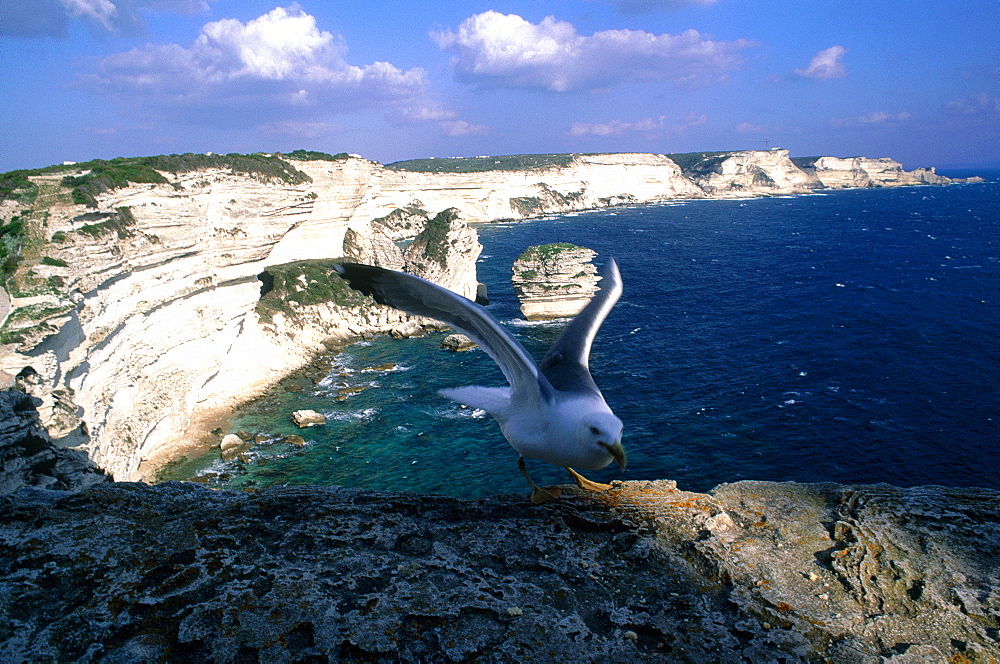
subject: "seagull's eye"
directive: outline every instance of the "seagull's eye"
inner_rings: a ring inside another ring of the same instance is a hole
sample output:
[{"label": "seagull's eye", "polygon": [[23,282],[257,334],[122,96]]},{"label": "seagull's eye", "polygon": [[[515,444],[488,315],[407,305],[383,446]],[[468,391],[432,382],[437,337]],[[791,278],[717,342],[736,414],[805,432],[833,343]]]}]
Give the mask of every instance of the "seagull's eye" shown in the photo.
[{"label": "seagull's eye", "polygon": [[590,430],[592,434],[596,435],[600,435],[600,431],[597,427],[593,426],[590,426]]}]

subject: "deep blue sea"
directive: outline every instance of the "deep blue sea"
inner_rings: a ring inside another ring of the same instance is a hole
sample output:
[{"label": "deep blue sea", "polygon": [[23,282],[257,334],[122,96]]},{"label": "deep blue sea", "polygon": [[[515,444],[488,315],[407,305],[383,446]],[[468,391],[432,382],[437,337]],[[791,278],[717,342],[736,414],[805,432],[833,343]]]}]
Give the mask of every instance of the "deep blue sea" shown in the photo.
[{"label": "deep blue sea", "polygon": [[[995,174],[987,184],[840,191],[819,195],[727,201],[707,200],[590,212],[526,222],[478,226],[483,251],[478,276],[489,287],[491,310],[539,359],[564,323],[529,324],[522,321],[510,283],[510,263],[528,246],[561,240],[594,248],[600,265],[611,255],[618,259],[626,290],[595,341],[590,367],[608,402],[624,422],[629,465],[624,475],[615,467],[589,474],[594,480],[674,478],[682,489],[704,491],[720,483],[746,479],[1000,487],[1000,183]],[[211,486],[234,488],[275,484],[325,484],[473,497],[527,490],[515,465],[517,457],[491,419],[436,395],[442,387],[470,384],[502,385],[502,376],[483,352],[452,353],[438,348],[444,334],[409,340],[380,339],[355,345],[338,357],[332,375],[300,394],[278,389],[240,414],[232,427],[277,436],[300,433],[308,442],[303,448],[277,442],[255,444],[243,460],[221,462],[216,453],[178,465],[170,477],[199,476]],[[289,420],[290,411],[308,407],[327,414],[327,426],[299,431]],[[538,482],[566,482],[566,472],[539,462],[528,464]],[[366,388],[339,403],[334,397],[343,386]],[[370,369],[387,362],[398,366],[389,372]]]}]

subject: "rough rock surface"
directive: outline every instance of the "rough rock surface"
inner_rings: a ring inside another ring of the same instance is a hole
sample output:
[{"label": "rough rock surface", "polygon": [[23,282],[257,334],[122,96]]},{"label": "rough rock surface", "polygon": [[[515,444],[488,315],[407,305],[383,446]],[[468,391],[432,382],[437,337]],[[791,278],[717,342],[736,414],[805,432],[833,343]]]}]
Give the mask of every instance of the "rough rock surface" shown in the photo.
[{"label": "rough rock surface", "polygon": [[533,246],[525,250],[514,262],[512,268],[512,283],[514,291],[520,302],[521,311],[526,320],[540,320],[573,316],[587,304],[597,290],[597,268],[591,263],[597,253],[590,249],[566,243]]},{"label": "rough rock surface", "polygon": [[459,210],[450,207],[427,221],[424,228],[414,239],[404,254],[405,271],[422,277],[451,290],[471,300],[475,300],[477,296],[476,262],[482,250],[477,234],[463,222]]},{"label": "rough rock surface", "polygon": [[588,493],[566,486],[563,500],[535,507],[524,494],[473,500],[320,487],[273,487],[257,492],[212,491],[191,483],[116,483],[61,453],[77,468],[54,482],[51,463],[24,464],[8,451],[36,435],[34,400],[13,392],[0,393],[0,447],[4,480],[0,500],[0,661],[398,661],[965,662],[996,662],[1000,651],[1000,491],[977,489],[745,482],[723,485],[706,494],[679,491],[673,481],[615,482],[608,493]]},{"label": "rough rock surface", "polygon": [[194,485],[106,483],[74,494],[33,488],[0,498],[0,661],[307,661],[668,661],[695,662],[991,662],[1000,655],[1000,494],[990,490],[745,482],[720,486],[707,495],[678,491],[672,481],[616,483],[606,494],[573,495],[556,503],[534,508],[523,495],[464,502],[450,498],[311,487],[280,487],[253,493],[211,491]]},{"label": "rough rock surface", "polygon": [[451,334],[441,341],[441,347],[456,352],[470,350],[477,347],[477,344],[466,336],[461,334]]},{"label": "rough rock surface", "polygon": [[85,453],[77,450],[56,448],[45,430],[40,427],[37,408],[42,401],[17,390],[8,389],[0,391],[0,494],[9,493],[26,486],[50,489],[74,490],[107,481],[108,477],[92,463]]},{"label": "rough rock surface", "polygon": [[291,417],[294,424],[300,428],[312,427],[313,426],[322,425],[326,423],[326,416],[313,410],[297,410],[292,413]]}]

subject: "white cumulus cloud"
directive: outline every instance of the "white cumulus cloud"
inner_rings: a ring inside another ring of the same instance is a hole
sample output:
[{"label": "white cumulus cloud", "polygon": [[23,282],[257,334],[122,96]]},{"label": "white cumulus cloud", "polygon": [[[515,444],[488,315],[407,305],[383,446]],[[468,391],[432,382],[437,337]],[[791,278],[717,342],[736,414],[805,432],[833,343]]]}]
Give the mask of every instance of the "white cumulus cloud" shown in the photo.
[{"label": "white cumulus cloud", "polygon": [[815,54],[806,68],[793,70],[794,75],[801,78],[824,79],[842,78],[846,76],[846,71],[840,60],[846,54],[847,50],[844,46],[834,45]]},{"label": "white cumulus cloud", "polygon": [[458,119],[456,112],[433,103],[426,105],[402,109],[402,116],[407,120],[418,122],[432,122],[437,124],[445,135],[456,137],[460,136],[483,135],[488,134],[489,128],[485,125],[479,125],[470,123],[464,120]]},{"label": "white cumulus cloud", "polygon": [[758,134],[767,130],[765,126],[746,122],[742,122],[735,127],[735,132],[742,134]]},{"label": "white cumulus cloud", "polygon": [[658,35],[639,30],[605,30],[587,36],[579,35],[572,24],[550,16],[537,23],[532,23],[517,15],[505,15],[492,10],[469,17],[456,30],[431,33],[439,47],[454,53],[453,64],[457,77],[462,81],[488,86],[544,89],[555,92],[607,88],[623,83],[662,81],[677,83],[705,82],[722,79],[727,72],[737,69],[744,62],[740,52],[756,45],[748,40],[714,41],[692,29],[677,35],[663,34]]},{"label": "white cumulus cloud", "polygon": [[1000,98],[994,97],[988,93],[984,92],[979,92],[962,99],[950,101],[944,107],[947,112],[951,114],[967,116],[972,116],[983,115],[983,116],[1000,114]]},{"label": "white cumulus cloud", "polygon": [[167,107],[241,107],[249,111],[260,106],[319,108],[332,112],[347,107],[353,108],[400,102],[421,94],[427,85],[425,71],[419,68],[403,71],[384,61],[361,66],[348,64],[344,59],[347,49],[342,39],[317,27],[315,18],[295,6],[277,9],[245,23],[230,18],[208,23],[189,47],[173,44],[151,44],[98,60],[94,73],[83,77],[83,85],[97,92],[122,95]]}]

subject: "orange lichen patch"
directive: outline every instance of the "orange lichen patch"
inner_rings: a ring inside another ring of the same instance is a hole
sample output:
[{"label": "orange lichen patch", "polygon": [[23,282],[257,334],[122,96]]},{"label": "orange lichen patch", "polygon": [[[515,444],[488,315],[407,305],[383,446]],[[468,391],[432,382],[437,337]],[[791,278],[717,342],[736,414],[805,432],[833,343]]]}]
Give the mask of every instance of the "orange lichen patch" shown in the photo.
[{"label": "orange lichen patch", "polygon": [[881,553],[885,550],[878,542],[873,541],[869,541],[866,543],[868,549],[873,555],[877,555]]},{"label": "orange lichen patch", "polygon": [[680,502],[672,503],[672,506],[687,509],[707,511],[712,511],[715,507],[714,505],[704,505],[701,498],[689,498]]},{"label": "orange lichen patch", "polygon": [[778,602],[775,606],[776,609],[781,612],[789,612],[793,610],[791,605],[785,602]]}]

